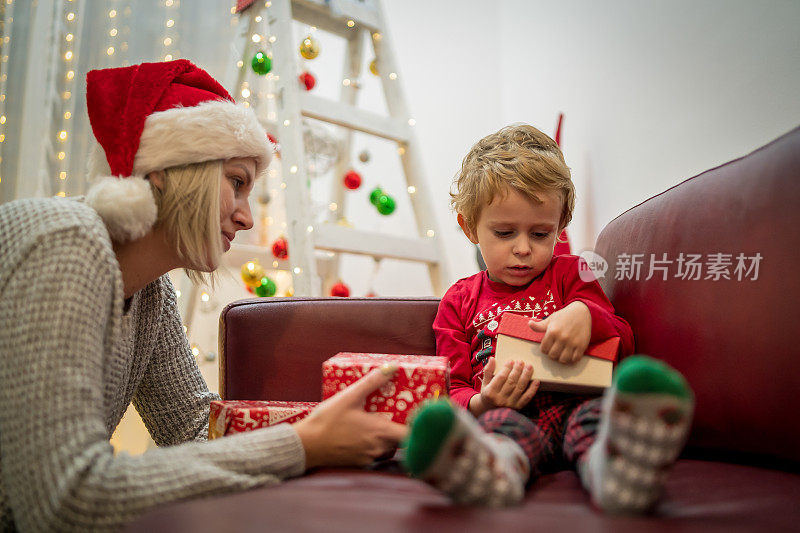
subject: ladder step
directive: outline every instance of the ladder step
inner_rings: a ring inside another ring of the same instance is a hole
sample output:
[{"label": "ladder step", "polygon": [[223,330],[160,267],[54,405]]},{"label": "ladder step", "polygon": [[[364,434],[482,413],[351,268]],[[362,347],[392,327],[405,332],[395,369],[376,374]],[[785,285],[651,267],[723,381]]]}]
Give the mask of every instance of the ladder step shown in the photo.
[{"label": "ladder step", "polygon": [[[257,260],[264,268],[276,270],[290,270],[289,261],[285,259],[276,259],[272,255],[269,247],[236,243],[232,243],[230,250],[223,256],[225,263],[234,268],[241,267],[246,261]],[[274,266],[276,262],[278,266]]]},{"label": "ladder step", "polygon": [[361,109],[355,106],[305,93],[300,93],[300,106],[302,115],[308,117],[391,140],[401,143],[406,143],[410,136],[410,126],[404,122]]},{"label": "ladder step", "polygon": [[[379,18],[374,5],[364,3],[358,0],[293,0],[292,5],[293,18],[308,25],[314,26],[322,30],[347,38],[351,37],[357,28],[365,27],[371,31],[379,31]],[[355,23],[352,27],[346,24],[350,19]]]},{"label": "ladder step", "polygon": [[368,232],[331,224],[324,224],[316,227],[314,231],[315,237],[315,247],[322,250],[372,256],[378,258],[389,258],[428,263],[438,263],[440,259],[433,239],[400,237],[374,232]]}]

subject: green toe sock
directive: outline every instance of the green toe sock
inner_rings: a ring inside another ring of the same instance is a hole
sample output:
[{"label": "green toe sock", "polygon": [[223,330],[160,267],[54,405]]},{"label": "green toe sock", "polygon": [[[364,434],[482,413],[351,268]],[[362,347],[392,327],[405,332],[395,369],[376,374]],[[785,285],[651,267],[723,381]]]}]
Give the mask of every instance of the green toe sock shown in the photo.
[{"label": "green toe sock", "polygon": [[430,401],[422,406],[413,418],[404,459],[404,465],[406,469],[412,476],[417,477],[427,470],[429,466],[433,463],[446,440],[455,422],[456,415],[452,404],[446,400]]},{"label": "green toe sock", "polygon": [[679,372],[663,362],[644,355],[633,355],[621,362],[615,373],[614,384],[619,391],[626,393],[659,393],[672,395],[681,398],[688,399],[692,397],[691,389],[685,379]]}]

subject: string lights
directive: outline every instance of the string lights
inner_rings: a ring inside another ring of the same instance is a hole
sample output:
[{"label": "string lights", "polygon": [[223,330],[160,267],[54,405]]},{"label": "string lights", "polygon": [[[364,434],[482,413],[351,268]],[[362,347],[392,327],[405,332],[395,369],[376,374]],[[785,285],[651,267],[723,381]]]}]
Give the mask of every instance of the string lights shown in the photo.
[{"label": "string lights", "polygon": [[[13,24],[13,10],[14,0],[0,0],[0,44],[0,171],[2,168],[2,164],[4,153],[7,120],[6,113],[7,82],[7,78],[9,55],[11,36],[11,31]],[[0,172],[0,183],[2,183],[2,172]]]},{"label": "string lights", "polygon": [[75,104],[74,89],[75,91],[78,42],[80,25],[77,12],[79,7],[74,0],[69,0],[63,4],[63,30],[60,35],[61,43],[61,60],[60,105],[56,105],[59,117],[58,126],[55,131],[55,143],[57,182],[57,196],[66,197],[69,162],[68,157],[72,140],[72,127]]},{"label": "string lights", "polygon": [[162,41],[162,52],[161,56],[164,61],[171,61],[178,58],[180,54],[178,47],[178,34],[177,30],[178,22],[178,16],[180,4],[180,0],[164,0],[165,13],[164,26],[164,31]]}]

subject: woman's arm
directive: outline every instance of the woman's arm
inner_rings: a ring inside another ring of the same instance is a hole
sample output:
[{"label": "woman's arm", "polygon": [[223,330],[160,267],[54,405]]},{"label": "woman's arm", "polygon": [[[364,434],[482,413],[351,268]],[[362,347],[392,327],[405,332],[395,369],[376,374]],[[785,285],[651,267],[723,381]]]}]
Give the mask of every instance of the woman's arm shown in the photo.
[{"label": "woman's arm", "polygon": [[71,531],[116,530],[155,505],[278,482],[282,478],[301,474],[305,469],[303,444],[291,425],[281,425],[206,443],[191,443],[152,450],[140,456],[115,455],[109,441],[110,399],[120,392],[110,389],[103,376],[117,363],[103,348],[117,279],[107,259],[108,247],[81,227],[48,234],[30,250],[22,261],[3,273],[0,297],[0,452],[2,456],[2,491],[19,530],[50,530]]}]

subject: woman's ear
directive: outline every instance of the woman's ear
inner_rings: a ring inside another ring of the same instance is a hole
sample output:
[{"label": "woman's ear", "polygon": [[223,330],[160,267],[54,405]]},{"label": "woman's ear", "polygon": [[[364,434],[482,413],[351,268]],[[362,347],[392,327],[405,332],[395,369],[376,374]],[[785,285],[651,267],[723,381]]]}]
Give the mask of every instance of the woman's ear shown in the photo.
[{"label": "woman's ear", "polygon": [[155,187],[160,191],[163,191],[164,187],[165,177],[165,171],[161,170],[151,172],[146,175],[146,179]]},{"label": "woman's ear", "polygon": [[474,244],[478,244],[477,236],[469,227],[465,219],[461,213],[457,213],[457,219],[458,223],[466,237]]}]

